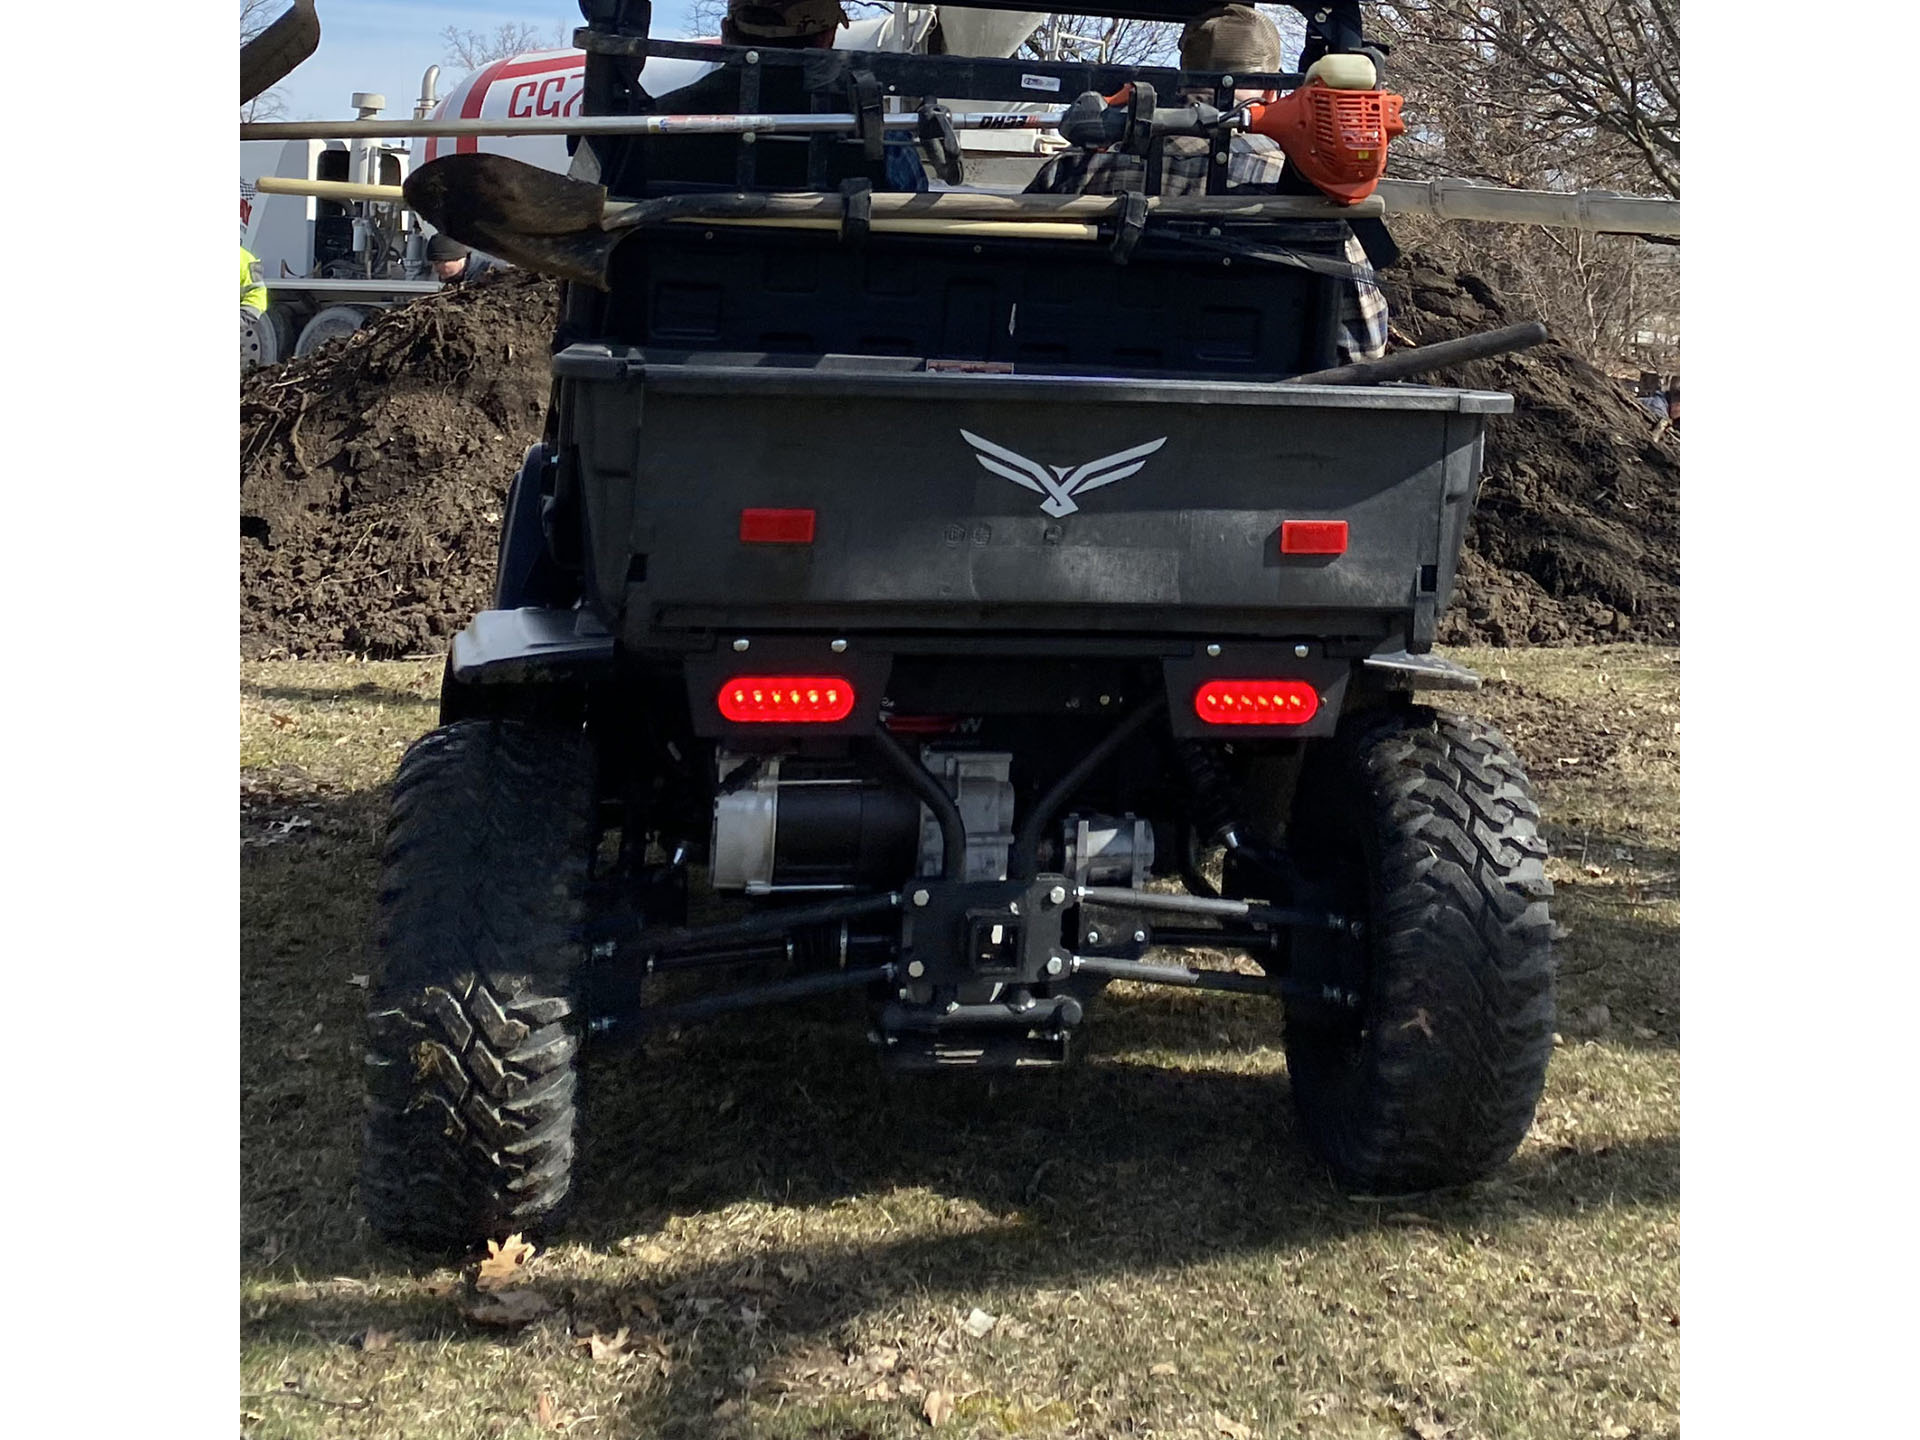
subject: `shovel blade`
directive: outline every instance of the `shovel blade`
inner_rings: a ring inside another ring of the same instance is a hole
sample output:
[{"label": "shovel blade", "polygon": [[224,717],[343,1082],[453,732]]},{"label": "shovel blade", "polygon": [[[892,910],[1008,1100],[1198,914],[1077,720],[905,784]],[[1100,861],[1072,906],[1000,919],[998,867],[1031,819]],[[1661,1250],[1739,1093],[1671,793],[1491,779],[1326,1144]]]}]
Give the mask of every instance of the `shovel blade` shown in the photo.
[{"label": "shovel blade", "polygon": [[295,0],[293,6],[245,44],[240,52],[241,92],[240,102],[243,106],[271,88],[314,53],[322,36],[313,0]]},{"label": "shovel blade", "polygon": [[405,182],[406,201],[434,226],[470,243],[460,232],[462,226],[478,222],[498,234],[537,236],[568,235],[601,225],[606,206],[606,187],[575,180],[505,156],[475,153],[443,156],[414,171]]}]

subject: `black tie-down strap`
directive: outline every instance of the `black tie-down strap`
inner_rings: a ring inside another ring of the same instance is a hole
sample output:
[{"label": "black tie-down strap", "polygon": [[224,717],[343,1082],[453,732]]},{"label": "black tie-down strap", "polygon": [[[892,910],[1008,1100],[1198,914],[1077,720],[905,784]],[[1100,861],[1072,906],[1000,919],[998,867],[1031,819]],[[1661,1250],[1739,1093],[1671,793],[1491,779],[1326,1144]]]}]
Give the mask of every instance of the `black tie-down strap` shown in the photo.
[{"label": "black tie-down strap", "polygon": [[942,183],[952,186],[963,185],[965,178],[964,156],[950,113],[946,107],[929,100],[918,110],[918,136],[921,147],[937,177]]},{"label": "black tie-down strap", "polygon": [[881,88],[876,77],[869,71],[859,70],[852,73],[850,80],[852,107],[865,158],[869,163],[882,161],[884,154],[884,114]]},{"label": "black tie-down strap", "polygon": [[1129,191],[1122,195],[1110,251],[1116,264],[1126,264],[1145,229],[1150,208],[1146,194]]},{"label": "black tie-down strap", "polygon": [[873,182],[864,178],[851,178],[842,181],[840,188],[845,204],[840,231],[840,239],[846,243],[863,243],[871,233]]}]

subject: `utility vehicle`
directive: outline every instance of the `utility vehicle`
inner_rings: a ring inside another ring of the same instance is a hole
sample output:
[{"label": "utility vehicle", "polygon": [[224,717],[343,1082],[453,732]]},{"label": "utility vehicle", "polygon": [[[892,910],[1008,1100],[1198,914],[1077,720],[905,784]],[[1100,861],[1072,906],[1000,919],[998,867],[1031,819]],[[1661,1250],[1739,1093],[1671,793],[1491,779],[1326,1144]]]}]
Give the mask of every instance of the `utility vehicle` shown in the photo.
[{"label": "utility vehicle", "polygon": [[[1379,215],[1377,200],[1235,194],[1219,175],[1204,196],[1017,197],[969,192],[943,100],[1087,99],[1115,138],[1152,157],[1172,133],[1230,145],[1238,91],[1306,88],[1303,72],[1233,76],[1141,66],[693,45],[651,38],[645,2],[583,0],[584,118],[648,116],[662,103],[633,82],[649,55],[717,61],[750,116],[782,85],[844,128],[720,139],[726,174],[690,182],[670,134],[586,133],[571,182],[605,194],[605,222],[563,235],[473,196],[424,166],[407,190],[437,226],[491,252],[565,275],[548,430],[512,484],[494,602],[452,645],[438,727],[408,751],[395,778],[370,1005],[364,1204],[380,1232],[453,1245],[553,1224],[571,1189],[583,1055],[671,1027],[833,992],[864,1011],[877,1063],[897,1072],[1052,1067],[1074,1058],[1114,980],[1267,997],[1303,1139],[1349,1193],[1403,1193],[1473,1181],[1506,1161],[1530,1126],[1552,1045],[1549,889],[1533,791],[1511,748],[1488,724],[1419,699],[1479,682],[1431,650],[1475,497],[1484,433],[1511,397],[1394,379],[1482,344],[1337,368],[1335,326],[1350,223]],[[1312,6],[1302,64],[1365,53],[1355,4]],[[879,194],[885,144],[907,125],[942,183],[926,195]],[[1100,0],[1100,13],[1184,21],[1200,0]],[[775,162],[804,170],[806,184],[768,188]]]}]

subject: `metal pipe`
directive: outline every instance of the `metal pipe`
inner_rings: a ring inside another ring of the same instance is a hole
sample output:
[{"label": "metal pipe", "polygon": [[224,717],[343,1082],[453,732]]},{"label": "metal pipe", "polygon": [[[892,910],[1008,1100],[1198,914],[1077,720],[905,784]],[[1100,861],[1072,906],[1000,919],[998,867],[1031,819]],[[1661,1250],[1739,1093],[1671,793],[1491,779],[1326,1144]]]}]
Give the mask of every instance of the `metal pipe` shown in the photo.
[{"label": "metal pipe", "polygon": [[1283,937],[1279,930],[1239,930],[1169,927],[1155,925],[1150,931],[1147,944],[1154,947],[1232,949],[1255,953],[1278,950]]},{"label": "metal pipe", "polygon": [[[744,964],[778,962],[794,956],[796,945],[791,941],[769,941],[760,944],[734,947],[711,951],[677,952],[669,955],[648,957],[645,969],[650,973],[671,973],[715,969]],[[896,941],[881,936],[855,936],[847,938],[846,947],[849,954],[878,952],[890,954],[897,948]]]},{"label": "metal pipe", "polygon": [[1529,322],[1455,340],[1445,341],[1399,352],[1381,359],[1356,363],[1290,377],[1286,384],[1360,385],[1392,380],[1531,347],[1549,339],[1547,329],[1538,322]]},{"label": "metal pipe", "polygon": [[624,948],[639,952],[657,954],[728,948],[743,942],[784,936],[787,932],[813,924],[850,919],[897,909],[901,901],[898,892],[775,910],[738,921],[699,927],[663,927],[651,930],[639,930],[623,938],[617,926],[605,931],[589,931],[597,938],[618,940]]},{"label": "metal pipe", "polygon": [[1072,996],[1054,996],[1043,999],[1031,999],[1023,1006],[1013,1002],[958,1005],[942,1010],[890,1003],[882,1010],[881,1023],[882,1032],[931,1031],[969,1027],[1016,1028],[1053,1025],[1070,1026],[1078,1024],[1083,1017],[1083,1005]]},{"label": "metal pipe", "polygon": [[[449,118],[378,121],[321,120],[249,122],[241,124],[241,140],[260,140],[577,135],[675,136],[680,135],[858,133],[859,118],[847,112],[686,115],[588,115],[510,118]],[[950,117],[955,129],[1030,130],[1057,129],[1065,111],[1022,114],[995,111],[958,113]]]},{"label": "metal pipe", "polygon": [[1156,911],[1230,918],[1246,918],[1252,910],[1249,901],[1149,892],[1120,887],[1081,886],[1075,891],[1076,898],[1087,904],[1112,906],[1139,911]]},{"label": "metal pipe", "polygon": [[1166,698],[1163,692],[1142,705],[1118,724],[1036,802],[1019,828],[1009,860],[1009,876],[1019,879],[1031,879],[1036,872],[1038,843],[1045,826],[1090,776],[1123,745],[1166,708]]},{"label": "metal pipe", "polygon": [[673,1023],[706,1019],[741,1010],[887,982],[895,976],[895,965],[889,963],[858,970],[832,971],[668,1005],[645,1006],[620,1014],[602,1017],[594,1023],[595,1030],[633,1033]]},{"label": "metal pipe", "polygon": [[1278,996],[1287,988],[1283,982],[1271,977],[1242,975],[1234,972],[1193,970],[1183,967],[1097,957],[1074,957],[1072,973],[1099,978],[1224,991]]},{"label": "metal pipe", "polygon": [[882,725],[876,727],[871,738],[880,754],[931,811],[940,827],[942,839],[942,877],[948,882],[961,882],[965,879],[966,835],[964,822],[955,800],[917,757],[910,755]]},{"label": "metal pipe", "polygon": [[1390,214],[1427,214],[1439,219],[1534,224],[1593,232],[1676,237],[1680,234],[1680,204],[1678,200],[1591,190],[1573,193],[1509,189],[1452,178],[1417,181],[1388,178],[1380,181],[1377,190]]},{"label": "metal pipe", "polygon": [[1151,892],[1115,887],[1082,886],[1075,892],[1078,899],[1089,905],[1104,905],[1132,911],[1173,913],[1209,917],[1247,919],[1256,925],[1323,929],[1342,931],[1349,929],[1349,920],[1337,914],[1275,907],[1260,903],[1231,899]]},{"label": "metal pipe", "polygon": [[420,93],[416,102],[415,119],[425,119],[438,102],[437,86],[440,70],[439,65],[429,65],[423,74]]}]

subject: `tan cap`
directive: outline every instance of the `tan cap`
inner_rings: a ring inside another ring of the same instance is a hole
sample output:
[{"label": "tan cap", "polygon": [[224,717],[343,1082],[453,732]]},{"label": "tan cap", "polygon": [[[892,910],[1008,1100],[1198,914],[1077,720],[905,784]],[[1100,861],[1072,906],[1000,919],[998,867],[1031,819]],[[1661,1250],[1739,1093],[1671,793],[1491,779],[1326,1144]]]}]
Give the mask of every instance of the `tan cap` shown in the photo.
[{"label": "tan cap", "polygon": [[1188,24],[1181,36],[1180,52],[1182,68],[1190,71],[1251,72],[1279,72],[1282,68],[1281,38],[1272,21],[1248,5],[1225,5],[1204,14]]},{"label": "tan cap", "polygon": [[728,24],[741,35],[768,39],[789,38],[816,35],[848,24],[848,18],[839,0],[729,0],[727,14]]}]

